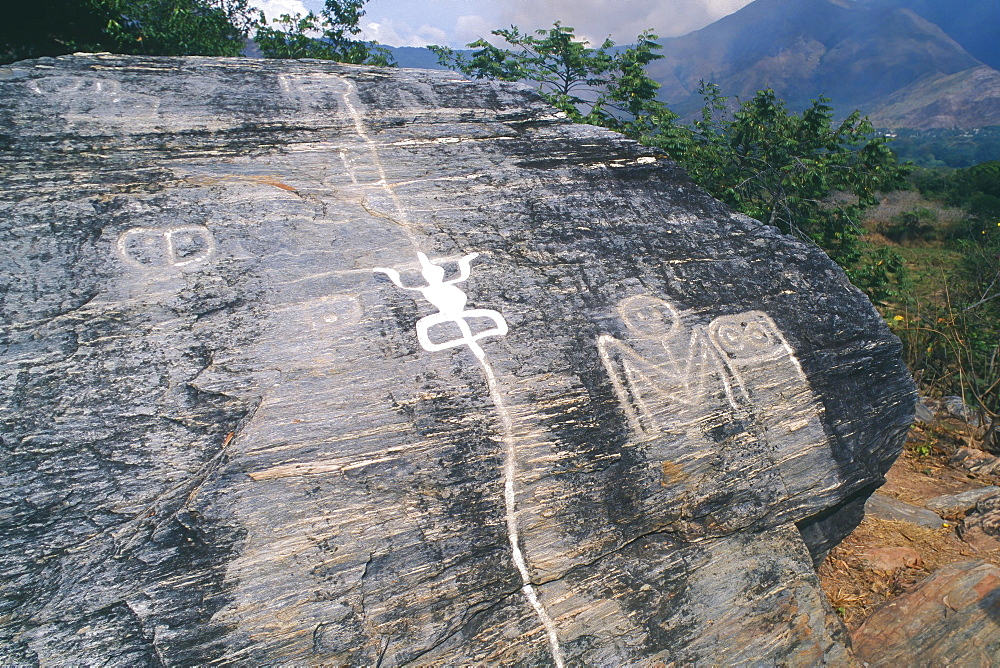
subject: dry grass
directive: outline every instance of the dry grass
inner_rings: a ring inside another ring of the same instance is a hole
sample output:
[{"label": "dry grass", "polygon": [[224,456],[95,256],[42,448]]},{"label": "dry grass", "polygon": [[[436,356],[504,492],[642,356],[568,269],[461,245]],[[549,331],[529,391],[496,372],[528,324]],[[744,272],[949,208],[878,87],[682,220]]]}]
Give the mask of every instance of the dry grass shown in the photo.
[{"label": "dry grass", "polygon": [[882,233],[891,227],[902,214],[923,209],[930,211],[935,216],[934,227],[945,229],[959,225],[968,216],[962,209],[943,205],[942,203],[926,199],[918,191],[896,191],[880,195],[880,204],[867,211],[863,222],[866,229],[878,233]]},{"label": "dry grass", "polygon": [[[867,516],[858,528],[831,552],[819,569],[821,584],[832,605],[850,630],[854,630],[879,606],[910,589],[927,576],[947,564],[972,559],[980,559],[1000,565],[1000,552],[961,541],[955,530],[956,522],[950,520],[945,528],[934,530],[906,522],[888,521]],[[949,419],[912,427],[904,452],[887,475],[888,482],[879,493],[921,506],[927,499],[943,494],[952,494],[1000,482],[996,479],[958,471],[947,465],[948,457],[956,448],[967,444],[969,427],[958,421]],[[875,569],[864,555],[876,548],[909,548],[920,556],[923,563],[915,567],[903,567],[887,572]]]},{"label": "dry grass", "polygon": [[[907,522],[886,521],[868,517],[841,545],[833,549],[819,570],[822,586],[832,605],[850,630],[854,630],[879,606],[894,597],[907,591],[925,577],[948,563],[978,558],[1000,564],[1000,554],[993,552],[980,552],[959,539],[951,526],[938,530],[927,529]],[[889,573],[873,568],[865,557],[865,552],[878,547],[902,547],[916,551],[923,561],[922,566],[898,568]]]}]

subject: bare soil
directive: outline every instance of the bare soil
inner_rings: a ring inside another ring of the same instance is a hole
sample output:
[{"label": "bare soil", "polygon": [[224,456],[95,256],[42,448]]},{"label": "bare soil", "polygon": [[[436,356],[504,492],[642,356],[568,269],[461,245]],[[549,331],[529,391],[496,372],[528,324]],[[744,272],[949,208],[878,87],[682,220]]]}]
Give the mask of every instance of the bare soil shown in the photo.
[{"label": "bare soil", "polygon": [[[946,564],[973,559],[980,559],[1000,565],[1000,543],[988,538],[974,543],[963,541],[956,531],[962,517],[946,517],[946,526],[936,531],[905,522],[884,521],[867,516],[858,528],[831,552],[819,569],[821,583],[834,609],[851,631],[855,630],[876,608],[913,587],[920,581]],[[1000,479],[956,470],[948,465],[949,458],[959,447],[976,445],[977,433],[966,424],[957,420],[940,420],[928,425],[916,425],[911,429],[904,451],[887,475],[887,481],[879,493],[919,506],[937,496],[955,494],[990,485],[1000,485]],[[881,548],[897,548],[891,551],[903,555],[915,551],[920,559],[890,569],[876,564],[872,554]]]}]

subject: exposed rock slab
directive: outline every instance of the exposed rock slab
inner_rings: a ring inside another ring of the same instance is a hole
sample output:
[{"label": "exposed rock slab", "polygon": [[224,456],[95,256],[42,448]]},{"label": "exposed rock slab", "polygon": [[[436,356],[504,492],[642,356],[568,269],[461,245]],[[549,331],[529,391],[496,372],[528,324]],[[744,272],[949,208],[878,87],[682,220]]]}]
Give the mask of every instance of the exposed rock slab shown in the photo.
[{"label": "exposed rock slab", "polygon": [[958,532],[962,539],[977,546],[993,549],[1000,548],[1000,498],[1000,494],[993,494],[979,500],[974,508],[961,522],[958,527]]},{"label": "exposed rock slab", "polygon": [[878,610],[852,635],[854,651],[859,659],[871,666],[995,666],[1000,655],[1000,567],[978,561],[969,561],[945,566],[908,592]]},{"label": "exposed rock slab", "polygon": [[954,467],[981,475],[985,476],[1000,475],[1000,457],[983,451],[978,449],[967,447],[960,447],[950,459],[949,464]]},{"label": "exposed rock slab", "polygon": [[523,87],[469,82],[448,73],[337,66],[327,63],[77,56],[20,63],[0,71],[2,302],[0,509],[0,663],[143,665],[254,664],[622,665],[653,662],[813,664],[846,660],[840,625],[825,604],[811,563],[851,530],[900,449],[916,398],[894,339],[864,297],[823,254],[715,203],[665,158],[607,131],[566,123]]},{"label": "exposed rock slab", "polygon": [[959,517],[976,507],[977,503],[989,497],[1000,495],[1000,487],[994,486],[986,486],[955,494],[938,496],[928,500],[925,504],[926,508],[933,511],[943,517],[952,518]]},{"label": "exposed rock slab", "polygon": [[887,573],[891,573],[898,569],[909,568],[920,568],[923,564],[922,556],[916,551],[910,548],[900,547],[884,547],[865,550],[861,555],[872,569]]},{"label": "exposed rock slab", "polygon": [[906,521],[930,529],[938,529],[943,527],[944,523],[941,517],[931,510],[877,493],[868,498],[864,511],[877,519],[893,521]]}]

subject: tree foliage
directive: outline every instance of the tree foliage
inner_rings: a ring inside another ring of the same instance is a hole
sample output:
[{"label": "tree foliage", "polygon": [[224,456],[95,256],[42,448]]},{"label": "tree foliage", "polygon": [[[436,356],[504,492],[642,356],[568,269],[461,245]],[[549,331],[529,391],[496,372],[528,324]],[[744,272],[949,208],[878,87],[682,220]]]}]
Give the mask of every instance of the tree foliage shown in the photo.
[{"label": "tree foliage", "polygon": [[34,57],[59,55],[76,51],[107,51],[130,54],[235,56],[242,52],[251,25],[249,0],[51,0],[36,7],[21,2],[0,28],[0,59],[5,62]]},{"label": "tree foliage", "polygon": [[796,236],[817,244],[845,269],[853,281],[879,302],[891,296],[891,287],[903,264],[897,255],[885,249],[873,251],[863,242],[862,212],[877,202],[877,193],[902,188],[908,168],[899,164],[884,138],[875,135],[873,126],[856,111],[841,121],[834,121],[834,110],[822,96],[800,114],[790,112],[772,89],[763,89],[730,113],[728,101],[714,84],[703,84],[701,89],[705,102],[700,119],[664,138],[645,136],[646,142],[666,148],[698,184],[739,211]]},{"label": "tree foliage", "polygon": [[674,118],[665,106],[655,100],[659,84],[648,76],[645,69],[651,61],[663,57],[654,52],[660,48],[655,34],[647,31],[638,36],[634,46],[618,47],[609,38],[596,48],[591,48],[588,41],[576,40],[574,29],[556,22],[552,28],[523,34],[516,26],[491,32],[513,47],[509,49],[500,48],[482,39],[468,45],[474,52],[469,56],[441,46],[428,47],[437,54],[440,63],[475,78],[531,82],[548,102],[566,113],[573,121],[609,127],[637,137],[657,122],[662,114]]},{"label": "tree foliage", "polygon": [[111,9],[112,16],[107,23],[105,31],[114,52],[153,55],[191,55],[238,56],[243,50],[251,24],[249,0],[104,0],[104,4]]},{"label": "tree foliage", "polygon": [[105,37],[104,31],[111,12],[101,3],[85,0],[50,0],[39,3],[15,2],[5,12],[4,20],[0,22],[0,62],[11,62],[23,59],[58,55],[86,49],[93,45],[101,44]]},{"label": "tree foliage", "polygon": [[124,54],[238,56],[244,51],[248,36],[253,32],[265,57],[284,58],[321,58],[342,62],[387,65],[393,60],[387,50],[355,38],[360,33],[359,22],[364,13],[365,0],[328,0],[320,14],[283,16],[269,24],[263,14],[253,10],[249,0],[45,0],[39,8],[17,2],[9,20],[0,23],[0,63],[43,56],[53,56],[79,51],[107,51]]},{"label": "tree foliage", "polygon": [[319,16],[311,12],[304,16],[297,14],[293,16],[286,14],[277,19],[269,26],[261,11],[254,40],[266,58],[315,58],[355,64],[392,65],[394,61],[389,51],[373,42],[366,42],[354,38],[361,32],[359,22],[364,13],[363,6],[366,0],[327,0]]}]

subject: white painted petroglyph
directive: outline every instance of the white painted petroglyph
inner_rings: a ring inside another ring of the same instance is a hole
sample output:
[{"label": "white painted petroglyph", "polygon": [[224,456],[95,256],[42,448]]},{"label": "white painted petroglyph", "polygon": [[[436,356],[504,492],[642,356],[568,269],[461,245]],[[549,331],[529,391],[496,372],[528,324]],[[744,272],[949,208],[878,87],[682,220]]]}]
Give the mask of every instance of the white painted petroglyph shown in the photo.
[{"label": "white painted petroglyph", "polygon": [[[385,168],[380,156],[377,143],[372,140],[365,127],[362,114],[357,110],[361,103],[355,104],[357,93],[355,84],[347,79],[341,79],[342,90],[341,97],[344,107],[347,111],[356,133],[363,141],[367,149],[368,157],[371,165],[375,167],[378,178],[373,184],[381,189],[391,202],[393,210],[389,217],[402,228],[411,244],[416,248],[418,244],[406,212],[394,189],[389,183],[386,176]],[[341,151],[340,156],[353,184],[359,184],[360,180],[351,164],[346,151]],[[372,214],[376,212],[369,210]]]},{"label": "white painted petroglyph", "polygon": [[[803,468],[810,459],[805,455],[812,449],[825,447],[827,438],[823,425],[823,407],[815,395],[793,349],[770,317],[761,311],[752,311],[716,318],[707,327],[708,334],[732,381],[731,390],[737,402],[756,407],[757,418],[765,436],[774,445],[780,475],[787,480],[793,481],[808,475]],[[798,444],[795,448],[787,447],[792,443]]]},{"label": "white painted petroglyph", "polygon": [[353,185],[357,185],[358,183],[357,179],[351,166],[348,161],[347,154],[344,149],[340,149],[338,152],[342,163],[349,176]]},{"label": "white painted petroglyph", "polygon": [[134,227],[120,234],[117,241],[117,248],[122,257],[131,264],[149,270],[165,268],[182,268],[204,262],[211,258],[215,251],[214,237],[206,227],[195,225],[185,225],[165,228]]},{"label": "white painted petroglyph", "polygon": [[[471,272],[471,263],[479,254],[474,252],[457,260],[459,276],[445,282],[445,269],[428,259],[426,255],[417,251],[421,272],[427,286],[405,286],[396,268],[373,268],[374,273],[384,273],[398,287],[420,293],[439,312],[416,321],[417,339],[425,351],[433,352],[466,345],[480,363],[491,398],[501,422],[505,456],[503,472],[505,511],[505,518],[513,561],[522,581],[522,591],[545,630],[554,663],[559,668],[563,668],[564,662],[555,624],[538,598],[523,552],[517,518],[516,497],[517,453],[512,420],[504,402],[495,373],[485,352],[478,342],[485,337],[502,337],[508,333],[508,326],[501,313],[490,309],[464,309],[469,298],[456,284],[467,280]],[[393,187],[388,181],[377,143],[372,140],[364,126],[354,82],[343,79],[342,100],[356,132],[367,148],[368,157],[379,178],[373,185],[378,187],[391,202],[391,210],[388,214],[369,199],[361,205],[372,215],[380,215],[398,224],[415,250],[421,246],[406,211]],[[431,338],[431,327],[450,324],[457,326],[461,336],[436,342]],[[354,185],[366,185],[352,166],[349,153],[345,150],[339,153]],[[480,332],[474,332],[470,321],[485,319],[491,325]]]},{"label": "white painted petroglyph", "polygon": [[[491,398],[501,422],[505,454],[503,473],[505,509],[505,518],[513,561],[522,581],[522,591],[545,630],[555,665],[559,668],[563,668],[564,661],[554,621],[538,598],[521,545],[516,504],[517,451],[513,431],[513,421],[505,405],[495,373],[484,350],[478,343],[480,339],[490,336],[502,337],[508,333],[508,325],[500,312],[488,309],[465,309],[468,299],[467,295],[455,285],[468,279],[471,273],[471,262],[480,254],[472,253],[458,259],[459,275],[446,282],[444,268],[428,259],[425,254],[418,252],[422,275],[428,284],[424,287],[404,285],[397,269],[375,267],[373,272],[384,273],[398,287],[412,291],[419,291],[429,303],[438,309],[438,313],[419,319],[416,324],[418,341],[425,350],[432,352],[460,346],[467,346],[480,362]],[[434,343],[428,333],[433,325],[453,322],[458,327],[462,337]],[[468,321],[474,318],[486,318],[494,326],[474,334]]]},{"label": "white painted petroglyph", "polygon": [[723,361],[740,360],[748,363],[773,360],[787,356],[804,381],[806,377],[791,347],[782,335],[773,320],[765,313],[758,311],[751,311],[744,313],[716,318],[708,327],[709,336],[718,350]]},{"label": "white painted petroglyph", "polygon": [[57,75],[39,78],[24,83],[26,88],[34,94],[47,97],[65,120],[72,122],[92,122],[99,117],[102,122],[128,128],[152,118],[159,109],[160,102],[157,97],[143,93],[130,91],[117,80],[95,77]]},{"label": "white painted petroglyph", "polygon": [[26,87],[35,94],[46,95],[94,95],[99,96],[109,102],[116,103],[120,101],[121,91],[121,84],[118,80],[87,77],[71,76],[53,76],[38,80],[26,81]]},{"label": "white painted petroglyph", "polygon": [[671,304],[655,296],[639,295],[621,300],[617,310],[629,334],[627,342],[606,334],[599,337],[596,346],[635,438],[648,441],[663,435],[674,437],[685,433],[685,450],[674,450],[679,457],[690,459],[695,456],[689,443],[698,442],[706,411],[732,411],[752,418],[776,461],[780,478],[793,480],[806,474],[800,468],[810,459],[802,455],[813,449],[826,447],[827,440],[822,423],[823,411],[794,352],[772,319],[765,312],[753,311],[717,317],[706,326],[686,326],[684,322],[691,315],[679,313]]},{"label": "white painted petroglyph", "polygon": [[[508,326],[502,315],[497,311],[486,309],[465,310],[467,295],[454,284],[467,280],[471,272],[471,263],[479,253],[469,254],[458,260],[459,276],[444,282],[445,268],[429,261],[425,254],[417,253],[427,285],[423,287],[409,287],[403,284],[397,271],[390,268],[374,268],[374,272],[385,273],[398,287],[408,290],[420,291],[426,300],[438,309],[438,313],[419,319],[416,324],[418,340],[425,350],[433,352],[467,344],[480,361],[485,360],[485,353],[478,344],[478,340],[490,336],[505,336],[508,331]],[[430,339],[430,329],[436,324],[454,323],[462,333],[461,338],[435,343]],[[483,318],[491,321],[493,327],[474,334],[468,321],[475,318]]]}]

